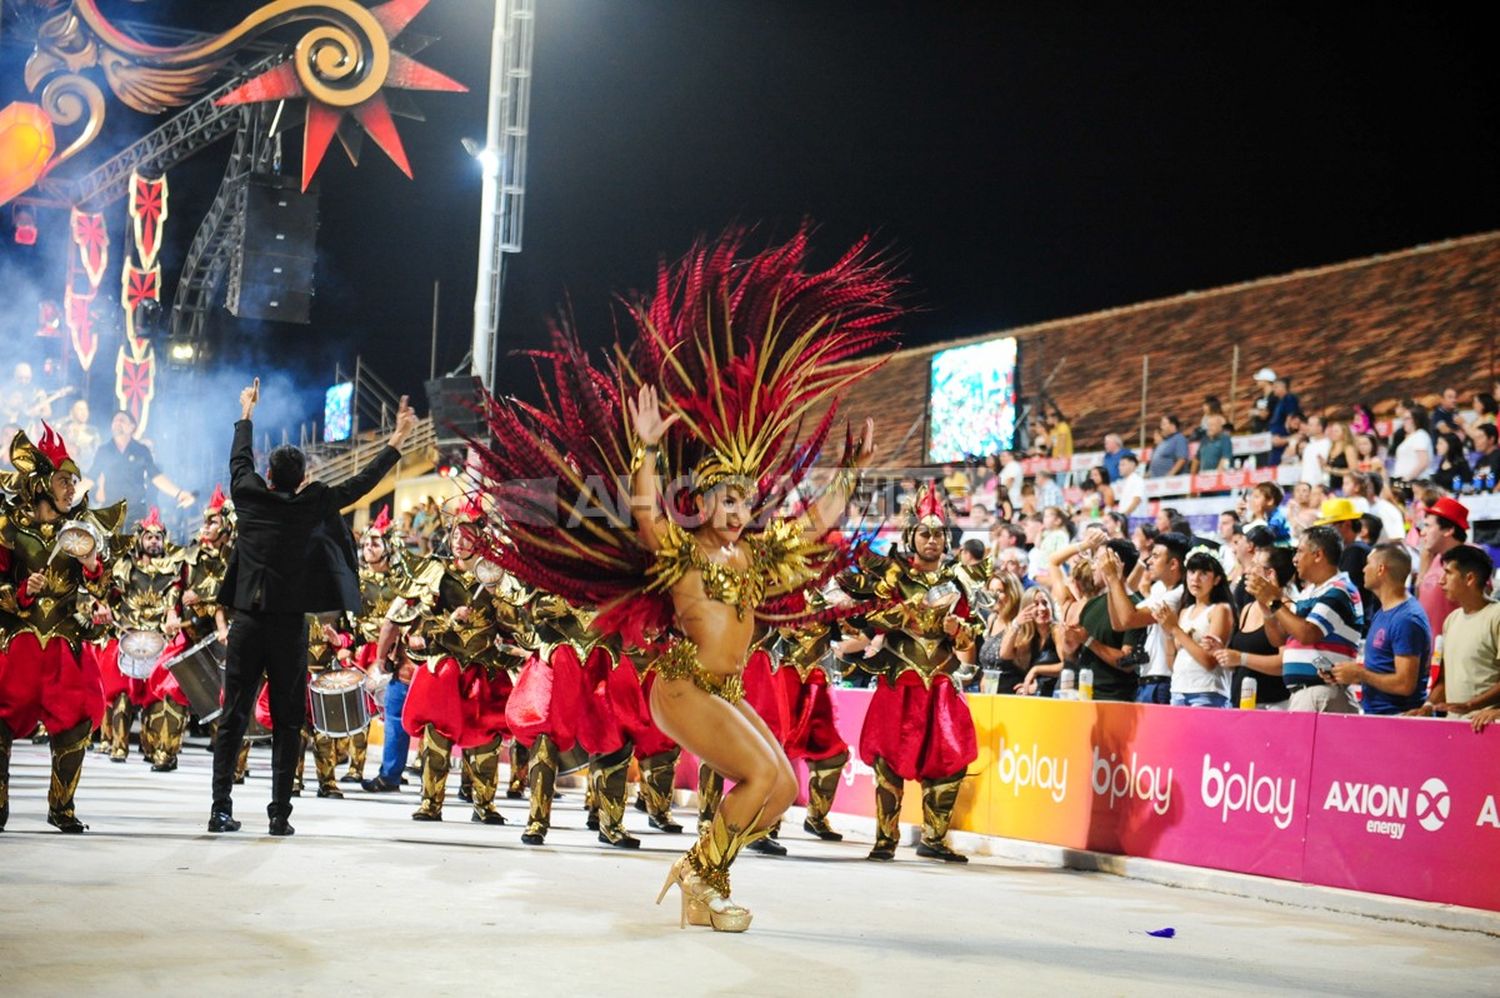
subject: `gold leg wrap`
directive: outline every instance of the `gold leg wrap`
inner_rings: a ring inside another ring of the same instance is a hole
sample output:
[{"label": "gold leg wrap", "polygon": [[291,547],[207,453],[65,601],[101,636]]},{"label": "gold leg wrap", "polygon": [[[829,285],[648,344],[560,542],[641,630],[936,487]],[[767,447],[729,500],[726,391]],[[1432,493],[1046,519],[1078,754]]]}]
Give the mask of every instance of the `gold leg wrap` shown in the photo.
[{"label": "gold leg wrap", "polygon": [[429,725],[424,730],[420,753],[422,768],[422,800],[417,814],[440,817],[446,791],[446,783],[450,768],[452,742]]},{"label": "gold leg wrap", "polygon": [[151,750],[147,758],[155,767],[174,767],[186,729],[188,717],[186,709],[170,700],[163,700],[148,706],[142,717],[142,732],[149,731]]},{"label": "gold leg wrap", "polygon": [[129,747],[129,732],[131,720],[132,707],[128,694],[121,692],[109,706],[105,721],[105,742],[111,757],[117,759],[127,758]]},{"label": "gold leg wrap", "polygon": [[713,821],[718,810],[724,794],[724,778],[705,764],[700,763],[698,787],[699,809],[698,829],[700,836],[706,834]]},{"label": "gold leg wrap", "polygon": [[[525,792],[529,775],[529,760],[532,750],[518,742],[514,741],[510,745],[509,756],[510,769],[508,785],[508,794],[517,797]],[[554,760],[554,778],[555,776],[555,758]]]},{"label": "gold leg wrap", "polygon": [[666,752],[640,759],[639,763],[641,776],[639,793],[648,815],[660,822],[670,822],[672,818],[673,791],[676,766],[681,750],[675,748]]},{"label": "gold leg wrap", "polygon": [[296,762],[293,784],[293,793],[300,794],[304,787],[305,758],[308,749],[311,745],[312,741],[309,729],[304,728],[301,734],[301,743]]},{"label": "gold leg wrap", "polygon": [[810,763],[808,781],[808,802],[806,812],[807,823],[822,831],[829,830],[827,820],[845,765],[849,757],[845,751],[834,757]]},{"label": "gold leg wrap", "polygon": [[3,830],[9,816],[8,789],[9,773],[13,735],[9,728],[4,722],[0,720],[0,830]]},{"label": "gold leg wrap", "polygon": [[311,736],[316,775],[320,791],[337,790],[337,768],[339,756],[339,739],[314,731]]},{"label": "gold leg wrap", "polygon": [[72,819],[74,813],[74,799],[92,730],[92,724],[86,720],[65,731],[52,734],[51,740],[51,783],[48,796],[49,816]]},{"label": "gold leg wrap", "polygon": [[530,785],[530,810],[525,834],[533,836],[544,836],[550,828],[550,820],[558,768],[558,754],[555,746],[549,736],[539,736],[530,749],[526,780]]},{"label": "gold leg wrap", "polygon": [[590,783],[598,810],[599,828],[600,837],[612,843],[619,843],[632,838],[624,827],[625,798],[631,754],[628,747],[613,756],[590,761]]},{"label": "gold leg wrap", "polygon": [[139,746],[142,757],[147,760],[151,759],[155,751],[155,743],[154,732],[146,722],[144,710],[141,715],[142,724],[139,739]]},{"label": "gold leg wrap", "polygon": [[874,848],[878,850],[894,850],[899,843],[899,821],[904,789],[904,781],[892,771],[884,759],[877,757],[873,768],[876,782],[875,804],[877,828]]},{"label": "gold leg wrap", "polygon": [[724,898],[731,896],[729,868],[744,846],[768,835],[768,830],[755,828],[761,819],[759,813],[748,827],[741,829],[730,826],[721,812],[715,814],[708,827],[686,854],[688,863],[704,884]]},{"label": "gold leg wrap", "polygon": [[346,739],[341,739],[341,748],[348,759],[349,765],[345,776],[351,776],[357,779],[362,779],[363,772],[368,750],[368,729],[364,729]]},{"label": "gold leg wrap", "polygon": [[247,777],[249,766],[250,742],[246,741],[242,741],[236,765],[235,782],[241,782]]},{"label": "gold leg wrap", "polygon": [[965,776],[964,771],[940,780],[926,780],[922,781],[923,803],[923,841],[930,846],[943,844],[950,825],[960,786]]},{"label": "gold leg wrap", "polygon": [[463,750],[462,756],[470,777],[472,804],[475,815],[482,819],[495,812],[493,802],[498,790],[501,738],[497,736],[481,746]]},{"label": "gold leg wrap", "polygon": [[460,752],[460,797],[472,799],[473,791],[473,770],[467,752]]}]

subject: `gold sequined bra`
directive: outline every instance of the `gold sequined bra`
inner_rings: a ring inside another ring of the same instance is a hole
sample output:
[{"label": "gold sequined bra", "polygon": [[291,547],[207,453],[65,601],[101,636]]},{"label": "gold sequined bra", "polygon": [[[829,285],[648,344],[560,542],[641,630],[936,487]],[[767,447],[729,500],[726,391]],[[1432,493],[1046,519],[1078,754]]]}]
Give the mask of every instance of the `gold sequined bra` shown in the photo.
[{"label": "gold sequined bra", "polygon": [[790,520],[774,520],[762,533],[745,536],[744,541],[750,552],[751,564],[743,569],[712,561],[703,551],[689,532],[669,520],[654,563],[648,571],[650,590],[668,590],[690,572],[700,572],[706,594],[712,599],[734,607],[740,620],[770,597],[798,589],[817,576],[814,558],[827,550],[822,544],[805,540],[800,524]]}]

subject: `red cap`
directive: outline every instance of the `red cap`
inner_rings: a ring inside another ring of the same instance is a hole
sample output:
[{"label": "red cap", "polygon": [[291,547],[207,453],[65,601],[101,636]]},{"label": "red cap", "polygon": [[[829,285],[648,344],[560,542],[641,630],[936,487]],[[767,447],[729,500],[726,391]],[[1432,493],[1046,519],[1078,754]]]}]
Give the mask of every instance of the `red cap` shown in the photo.
[{"label": "red cap", "polygon": [[1467,531],[1469,527],[1469,513],[1466,507],[1451,497],[1443,497],[1425,509],[1427,513],[1441,517],[1455,524],[1458,528]]}]

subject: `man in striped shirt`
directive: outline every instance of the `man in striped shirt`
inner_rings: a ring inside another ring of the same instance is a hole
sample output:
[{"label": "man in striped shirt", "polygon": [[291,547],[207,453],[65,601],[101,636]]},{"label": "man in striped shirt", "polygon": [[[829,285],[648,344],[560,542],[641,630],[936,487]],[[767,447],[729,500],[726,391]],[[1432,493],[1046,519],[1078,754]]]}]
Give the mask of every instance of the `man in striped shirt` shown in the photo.
[{"label": "man in striped shirt", "polygon": [[1293,562],[1307,588],[1295,602],[1284,601],[1274,583],[1256,576],[1247,576],[1247,587],[1263,607],[1267,638],[1282,651],[1283,679],[1291,695],[1289,707],[1292,711],[1355,713],[1359,711],[1345,687],[1334,682],[1332,667],[1357,658],[1363,627],[1363,609],[1357,585],[1338,566],[1342,552],[1342,541],[1334,527],[1318,526],[1304,531]]}]

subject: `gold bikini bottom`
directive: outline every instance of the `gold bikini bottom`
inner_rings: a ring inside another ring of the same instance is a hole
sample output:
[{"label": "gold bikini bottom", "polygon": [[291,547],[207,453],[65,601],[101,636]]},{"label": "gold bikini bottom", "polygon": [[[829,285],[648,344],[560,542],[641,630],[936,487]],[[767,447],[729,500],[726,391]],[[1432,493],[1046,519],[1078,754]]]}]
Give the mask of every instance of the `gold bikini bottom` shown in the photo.
[{"label": "gold bikini bottom", "polygon": [[685,638],[677,638],[668,649],[651,664],[650,669],[669,679],[686,679],[701,689],[732,704],[739,704],[746,697],[741,674],[723,675],[707,671],[699,661],[699,650],[695,643]]}]

